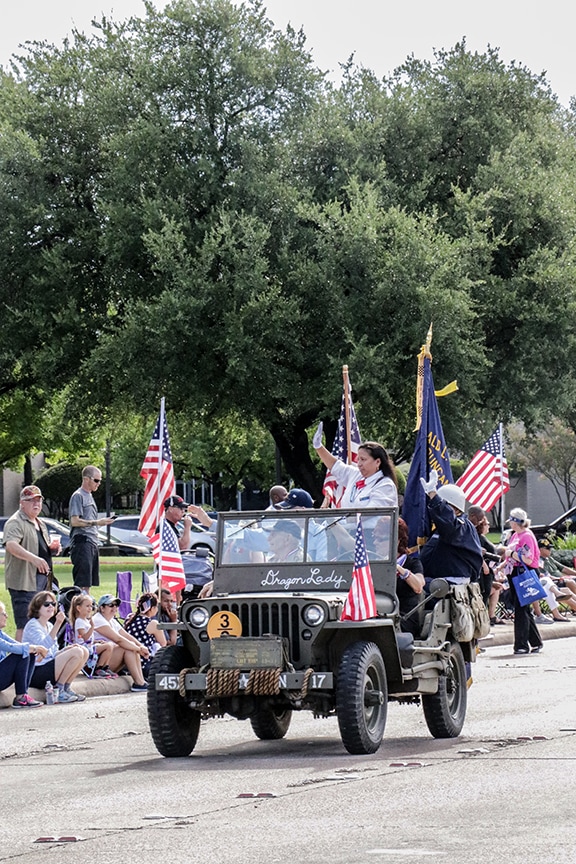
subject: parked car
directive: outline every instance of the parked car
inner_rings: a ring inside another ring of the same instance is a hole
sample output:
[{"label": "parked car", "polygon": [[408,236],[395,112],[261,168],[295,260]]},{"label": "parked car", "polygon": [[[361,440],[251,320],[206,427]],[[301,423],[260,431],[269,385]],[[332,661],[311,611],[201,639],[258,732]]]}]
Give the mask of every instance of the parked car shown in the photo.
[{"label": "parked car", "polygon": [[[114,535],[125,542],[133,543],[141,545],[146,545],[151,549],[148,538],[138,530],[139,515],[121,515],[116,518],[112,526]],[[204,529],[194,521],[191,526],[192,537],[191,538],[190,549],[194,550],[201,546],[209,549],[213,554],[215,551],[215,532],[208,531]]]},{"label": "parked car", "polygon": [[[151,553],[151,547],[149,543],[143,544],[124,542],[122,538],[118,537],[112,531],[110,534],[110,541],[108,541],[107,530],[99,530],[99,539],[98,543],[101,554],[108,555],[133,556],[149,556]],[[60,537],[62,550],[60,555],[69,555],[70,537],[70,527],[66,525],[58,520],[47,517],[42,517],[50,533],[57,533]]]},{"label": "parked car", "polygon": [[566,533],[576,533],[576,507],[573,507],[546,525],[531,525],[531,529],[538,540],[551,532],[560,537],[564,537]]}]

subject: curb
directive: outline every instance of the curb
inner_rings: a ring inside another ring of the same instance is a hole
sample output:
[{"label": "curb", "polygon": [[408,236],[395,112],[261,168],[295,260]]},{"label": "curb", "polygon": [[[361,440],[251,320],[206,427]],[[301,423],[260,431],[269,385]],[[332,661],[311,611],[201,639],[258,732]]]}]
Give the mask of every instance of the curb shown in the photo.
[{"label": "curb", "polygon": [[[87,697],[118,695],[129,693],[133,682],[131,676],[123,676],[113,679],[89,679],[80,674],[75,681],[72,687],[74,691]],[[12,684],[10,687],[0,692],[0,708],[10,708],[15,695],[14,687]],[[33,688],[29,688],[29,694],[32,698],[45,703],[45,694],[44,690]]]},{"label": "curb", "polygon": [[[479,641],[479,644],[484,648],[506,645],[512,645],[514,640],[514,626],[512,622],[501,625],[491,626],[490,634]],[[576,636],[576,618],[572,617],[566,622],[561,622],[543,625],[537,625],[542,640],[555,639],[566,637]]]}]

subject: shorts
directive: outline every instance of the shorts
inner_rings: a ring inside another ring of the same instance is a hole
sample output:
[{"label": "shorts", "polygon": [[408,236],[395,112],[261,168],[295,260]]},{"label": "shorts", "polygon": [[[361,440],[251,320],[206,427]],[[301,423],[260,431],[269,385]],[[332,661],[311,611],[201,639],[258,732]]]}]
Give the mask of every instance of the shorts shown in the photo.
[{"label": "shorts", "polygon": [[56,683],[55,660],[53,658],[44,664],[35,666],[30,683],[31,687],[43,690],[47,682],[50,681],[54,686]]},{"label": "shorts", "polygon": [[9,588],[15,624],[17,629],[20,630],[24,628],[28,621],[28,608],[31,601],[37,592],[35,591],[22,591]]}]

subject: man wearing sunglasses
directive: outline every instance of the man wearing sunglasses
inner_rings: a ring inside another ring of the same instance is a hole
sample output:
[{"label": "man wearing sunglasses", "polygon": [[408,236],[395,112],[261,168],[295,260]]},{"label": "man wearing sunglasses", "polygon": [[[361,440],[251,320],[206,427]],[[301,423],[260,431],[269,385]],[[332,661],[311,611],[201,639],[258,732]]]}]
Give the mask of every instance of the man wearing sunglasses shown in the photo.
[{"label": "man wearing sunglasses", "polygon": [[101,471],[95,466],[89,465],[82,470],[82,484],[71,496],[69,504],[69,518],[71,529],[70,555],[73,566],[73,581],[76,586],[88,589],[99,584],[98,528],[112,523],[114,519],[105,517],[99,518],[96,504],[93,495],[98,489],[102,480]]}]

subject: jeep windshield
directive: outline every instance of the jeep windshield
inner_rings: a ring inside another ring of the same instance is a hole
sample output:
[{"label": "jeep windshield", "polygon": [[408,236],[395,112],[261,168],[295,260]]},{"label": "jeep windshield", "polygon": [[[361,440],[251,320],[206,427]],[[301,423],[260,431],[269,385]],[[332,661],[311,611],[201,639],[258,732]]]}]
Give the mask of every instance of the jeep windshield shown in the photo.
[{"label": "jeep windshield", "polygon": [[218,519],[215,579],[215,591],[305,590],[307,586],[316,590],[347,590],[351,581],[357,523],[361,517],[368,557],[376,590],[388,591],[395,578],[397,535],[397,510],[388,508],[376,510],[310,510],[268,511],[261,513],[220,513]]}]

